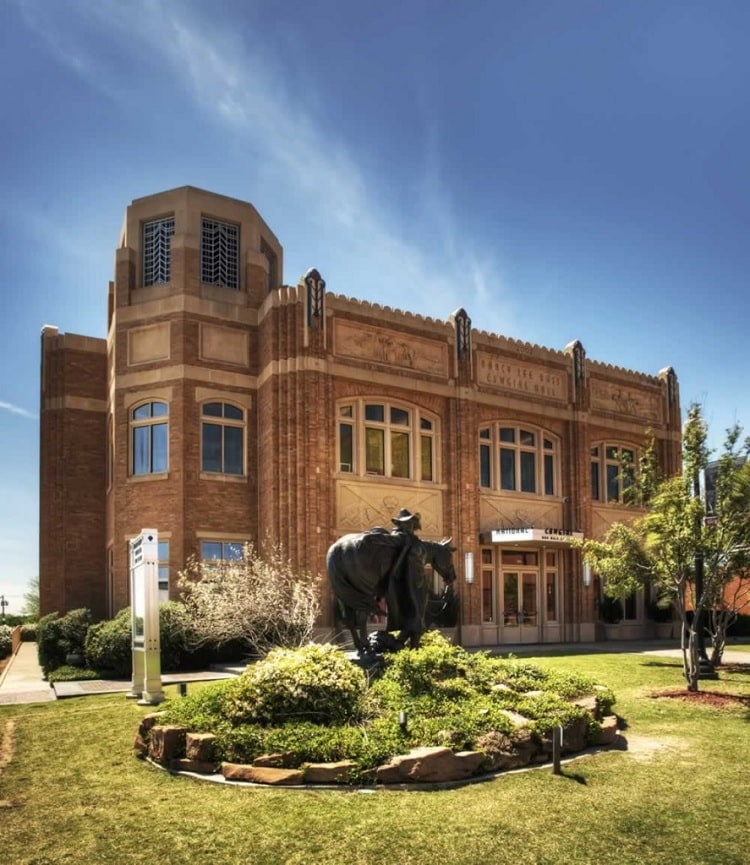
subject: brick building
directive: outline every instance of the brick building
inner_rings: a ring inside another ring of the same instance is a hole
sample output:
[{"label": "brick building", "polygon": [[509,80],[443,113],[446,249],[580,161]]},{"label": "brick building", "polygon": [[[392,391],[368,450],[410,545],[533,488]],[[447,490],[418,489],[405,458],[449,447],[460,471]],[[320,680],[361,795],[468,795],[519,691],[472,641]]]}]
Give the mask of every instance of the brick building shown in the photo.
[{"label": "brick building", "polygon": [[[668,472],[679,468],[681,422],[677,378],[670,367],[654,377],[590,361],[579,341],[557,351],[475,330],[463,308],[440,321],[331,293],[315,269],[293,286],[283,285],[283,246],[251,204],[185,186],[136,200],[127,209],[109,290],[107,339],[96,339],[43,328],[41,349],[40,582],[42,613],[87,606],[98,616],[109,616],[128,603],[128,540],[148,525],[160,532],[160,580],[163,597],[175,596],[175,575],[190,554],[226,558],[244,540],[276,539],[302,568],[322,574],[328,545],[343,533],[386,524],[402,506],[421,513],[423,538],[454,537],[462,607],[458,638],[466,645],[594,639],[598,586],[584,575],[579,553],[570,546],[571,535],[600,536],[613,521],[631,515],[620,454],[636,457],[650,427],[655,434],[659,459]],[[644,598],[633,598],[621,635],[645,635]],[[332,625],[332,603],[323,603],[322,628]]]}]

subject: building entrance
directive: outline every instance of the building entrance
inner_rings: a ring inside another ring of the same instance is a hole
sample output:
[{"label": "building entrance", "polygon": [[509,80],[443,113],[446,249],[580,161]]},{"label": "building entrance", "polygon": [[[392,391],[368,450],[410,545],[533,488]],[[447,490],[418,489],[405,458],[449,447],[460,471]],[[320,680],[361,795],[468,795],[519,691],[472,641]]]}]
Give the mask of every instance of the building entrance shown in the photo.
[{"label": "building entrance", "polygon": [[499,549],[482,550],[482,600],[483,642],[511,643],[558,642],[561,638],[559,611],[561,607],[559,571],[560,551],[545,549]]}]

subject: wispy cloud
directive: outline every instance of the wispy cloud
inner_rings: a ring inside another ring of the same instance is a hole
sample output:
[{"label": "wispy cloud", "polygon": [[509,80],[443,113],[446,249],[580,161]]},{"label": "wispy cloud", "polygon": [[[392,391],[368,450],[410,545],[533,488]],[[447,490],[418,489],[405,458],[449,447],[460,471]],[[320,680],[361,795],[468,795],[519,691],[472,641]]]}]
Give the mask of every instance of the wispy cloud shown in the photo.
[{"label": "wispy cloud", "polygon": [[[252,156],[236,173],[247,182],[271,184],[280,212],[306,224],[301,231],[306,249],[314,244],[313,259],[298,273],[288,272],[285,279],[294,283],[306,267],[328,259],[337,279],[324,271],[331,290],[445,318],[456,307],[465,306],[472,318],[486,328],[499,321],[510,323],[512,305],[499,280],[499,267],[492,250],[475,250],[469,229],[459,230],[440,168],[440,143],[436,124],[431,122],[429,95],[417,121],[425,126],[422,176],[413,178],[413,189],[394,189],[392,177],[368,175],[344,138],[314,114],[321,100],[308,81],[290,80],[287,64],[271,53],[264,41],[265,28],[246,27],[242,32],[200,4],[139,0],[126,4],[109,0],[78,0],[53,19],[48,16],[49,4],[25,0],[24,7],[37,11],[27,16],[61,61],[95,89],[116,99],[136,87],[155,87],[165,79],[192,103],[204,123],[227,134]],[[145,64],[150,66],[148,81],[134,72]],[[396,211],[398,201],[409,201],[408,213]],[[289,225],[281,225],[282,241],[290,237]],[[244,12],[251,17],[257,13],[250,3]],[[111,57],[130,60],[118,65]]]},{"label": "wispy cloud", "polygon": [[19,416],[34,420],[38,420],[38,415],[24,408],[3,400],[0,400],[0,409]]}]

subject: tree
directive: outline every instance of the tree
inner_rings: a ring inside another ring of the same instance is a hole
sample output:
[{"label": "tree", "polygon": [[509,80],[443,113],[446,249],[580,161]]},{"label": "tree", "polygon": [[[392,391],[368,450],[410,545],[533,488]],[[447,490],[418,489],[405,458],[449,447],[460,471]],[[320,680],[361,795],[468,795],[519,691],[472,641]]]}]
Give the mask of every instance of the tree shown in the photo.
[{"label": "tree", "polygon": [[23,615],[30,621],[37,621],[40,616],[40,590],[39,577],[37,576],[30,579],[24,597]]},{"label": "tree", "polygon": [[736,424],[727,434],[722,455],[715,467],[710,491],[707,484],[706,506],[707,514],[704,533],[705,564],[707,576],[708,609],[707,624],[712,640],[712,664],[721,664],[728,629],[737,618],[739,610],[750,601],[750,463],[747,458],[750,453],[750,437],[740,443],[742,431]]},{"label": "tree", "polygon": [[750,491],[738,474],[727,467],[736,461],[735,447],[740,431],[730,431],[725,447],[726,471],[722,478],[723,490],[717,512],[707,522],[705,502],[699,493],[699,479],[709,459],[706,444],[707,430],[699,404],[690,407],[683,435],[683,474],[653,482],[650,478],[651,494],[647,501],[648,511],[630,524],[614,523],[602,541],[587,540],[583,545],[584,558],[605,580],[604,593],[617,599],[625,597],[637,589],[654,585],[661,604],[671,604],[682,624],[682,644],[684,673],[689,690],[696,691],[701,667],[700,646],[705,613],[715,603],[719,586],[724,586],[738,570],[746,574],[750,530],[747,517]]},{"label": "tree", "polygon": [[191,560],[180,576],[180,586],[189,621],[188,636],[196,647],[208,644],[221,645],[236,641],[244,645],[252,655],[263,656],[276,646],[298,647],[310,639],[319,610],[319,593],[316,577],[296,572],[279,547],[274,545],[262,557],[252,544],[246,544],[239,560],[205,561]]}]

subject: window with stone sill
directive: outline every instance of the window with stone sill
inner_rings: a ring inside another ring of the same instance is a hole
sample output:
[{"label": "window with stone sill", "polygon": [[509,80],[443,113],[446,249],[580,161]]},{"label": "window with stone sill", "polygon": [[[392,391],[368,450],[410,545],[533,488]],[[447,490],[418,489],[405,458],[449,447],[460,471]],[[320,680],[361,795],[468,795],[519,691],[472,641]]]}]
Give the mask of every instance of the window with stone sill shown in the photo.
[{"label": "window with stone sill", "polygon": [[591,492],[592,500],[612,504],[635,504],[635,475],[639,451],[631,445],[605,442],[597,444],[591,448]]},{"label": "window with stone sill", "polygon": [[207,402],[202,407],[201,430],[201,468],[202,472],[240,476],[244,475],[245,410],[230,403],[220,402]]},{"label": "window with stone sill", "polygon": [[131,475],[136,476],[165,473],[168,469],[168,404],[160,401],[148,401],[141,404],[130,410],[131,457]]},{"label": "window with stone sill", "polygon": [[236,561],[242,559],[243,553],[244,543],[239,541],[205,540],[201,542],[201,559],[208,562],[213,561]]},{"label": "window with stone sill", "polygon": [[559,444],[557,438],[543,430],[532,426],[519,426],[498,422],[479,428],[479,479],[481,488],[512,492],[526,493],[541,496],[559,496],[560,459]]},{"label": "window with stone sill", "polygon": [[398,403],[373,399],[342,402],[337,409],[338,441],[338,472],[356,475],[433,482],[437,481],[438,426],[436,418],[414,407]]}]

